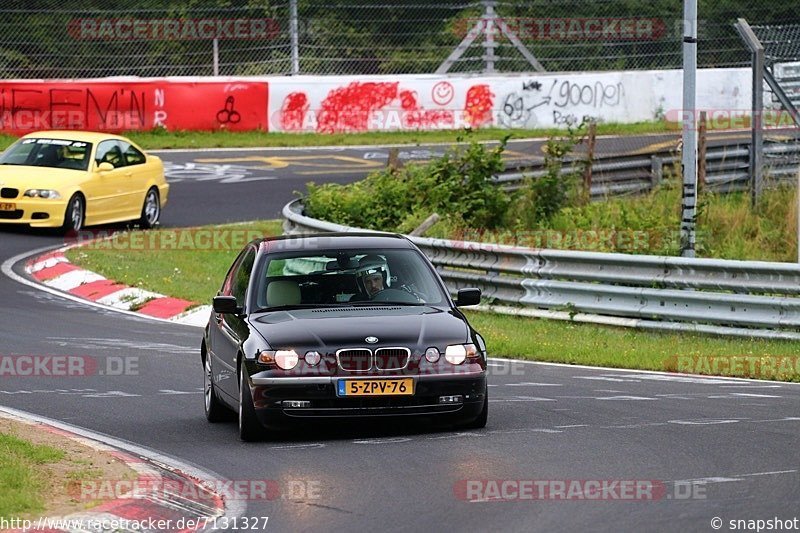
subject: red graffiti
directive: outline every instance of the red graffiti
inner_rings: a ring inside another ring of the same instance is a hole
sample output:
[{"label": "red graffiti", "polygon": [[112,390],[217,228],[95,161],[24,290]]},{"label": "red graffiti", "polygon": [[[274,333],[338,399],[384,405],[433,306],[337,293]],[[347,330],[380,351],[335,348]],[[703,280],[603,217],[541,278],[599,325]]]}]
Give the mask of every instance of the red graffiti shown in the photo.
[{"label": "red graffiti", "polygon": [[[310,122],[316,122],[316,131],[320,133],[336,133],[378,130],[451,128],[456,126],[457,111],[452,109],[424,109],[420,104],[416,91],[399,88],[399,82],[352,82],[345,86],[336,88],[328,92],[316,114],[310,109],[308,96],[303,92],[292,92],[285,97],[279,113],[280,127],[285,131],[296,131],[305,129]],[[475,85],[468,89],[463,115],[464,121],[471,127],[479,127],[492,123],[493,94],[488,85]]]},{"label": "red graffiti", "polygon": [[368,129],[371,113],[384,107],[397,97],[398,82],[365,83],[353,82],[342,88],[331,90],[321,105],[318,120],[317,131],[321,133],[334,133],[360,131],[364,131]]},{"label": "red graffiti", "polygon": [[479,127],[492,122],[492,111],[494,95],[487,84],[476,85],[468,89],[464,111],[466,122],[472,127]]},{"label": "red graffiti", "polygon": [[287,95],[281,108],[280,117],[281,128],[285,131],[298,131],[303,129],[304,119],[309,109],[308,99],[305,93],[301,92],[294,92]]}]

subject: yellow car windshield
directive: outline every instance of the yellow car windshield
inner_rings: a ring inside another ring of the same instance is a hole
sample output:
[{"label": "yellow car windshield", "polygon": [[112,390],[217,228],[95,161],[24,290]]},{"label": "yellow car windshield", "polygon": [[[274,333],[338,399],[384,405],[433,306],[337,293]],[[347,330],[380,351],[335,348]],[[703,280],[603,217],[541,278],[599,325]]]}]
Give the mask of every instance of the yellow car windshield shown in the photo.
[{"label": "yellow car windshield", "polygon": [[90,159],[92,144],[87,142],[61,139],[37,138],[25,138],[18,141],[6,150],[0,157],[0,165],[15,165],[83,170],[87,170]]}]

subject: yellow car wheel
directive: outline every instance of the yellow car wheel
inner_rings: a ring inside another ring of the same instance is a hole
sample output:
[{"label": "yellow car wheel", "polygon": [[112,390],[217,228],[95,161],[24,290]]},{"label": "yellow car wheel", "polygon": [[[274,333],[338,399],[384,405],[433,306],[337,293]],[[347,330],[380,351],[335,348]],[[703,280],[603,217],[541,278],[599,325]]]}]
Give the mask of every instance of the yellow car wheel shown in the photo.
[{"label": "yellow car wheel", "polygon": [[66,209],[63,223],[61,229],[63,233],[74,232],[80,231],[83,227],[85,219],[85,201],[83,197],[80,193],[76,193],[70,198]]},{"label": "yellow car wheel", "polygon": [[140,227],[143,229],[149,229],[157,225],[160,218],[161,211],[159,194],[157,189],[154,187],[149,189],[145,197],[139,222]]}]

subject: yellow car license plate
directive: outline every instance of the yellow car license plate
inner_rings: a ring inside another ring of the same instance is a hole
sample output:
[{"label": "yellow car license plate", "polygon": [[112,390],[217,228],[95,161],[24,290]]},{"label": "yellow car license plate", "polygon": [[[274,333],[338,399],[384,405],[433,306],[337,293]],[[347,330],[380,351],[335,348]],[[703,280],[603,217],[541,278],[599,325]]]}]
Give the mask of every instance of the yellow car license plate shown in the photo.
[{"label": "yellow car license plate", "polygon": [[370,380],[366,379],[356,380],[339,380],[337,392],[338,396],[371,396],[394,395],[413,395],[414,391],[414,383],[412,378],[404,378],[400,379],[382,379]]},{"label": "yellow car license plate", "polygon": [[16,204],[14,203],[0,203],[0,211],[15,211],[16,209]]}]

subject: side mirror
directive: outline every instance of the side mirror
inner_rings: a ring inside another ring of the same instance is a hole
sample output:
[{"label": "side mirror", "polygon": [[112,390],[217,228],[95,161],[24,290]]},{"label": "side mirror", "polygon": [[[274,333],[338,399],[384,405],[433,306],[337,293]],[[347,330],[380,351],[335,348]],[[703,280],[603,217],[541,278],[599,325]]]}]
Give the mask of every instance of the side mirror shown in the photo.
[{"label": "side mirror", "polygon": [[235,296],[217,296],[213,298],[213,309],[215,313],[224,314],[238,314],[243,310],[238,305]]},{"label": "side mirror", "polygon": [[114,166],[111,163],[107,162],[102,162],[97,166],[97,170],[102,173],[114,170]]},{"label": "side mirror", "polygon": [[456,305],[460,307],[465,306],[475,305],[480,303],[481,295],[481,290],[478,288],[464,288],[458,290],[456,301]]}]

